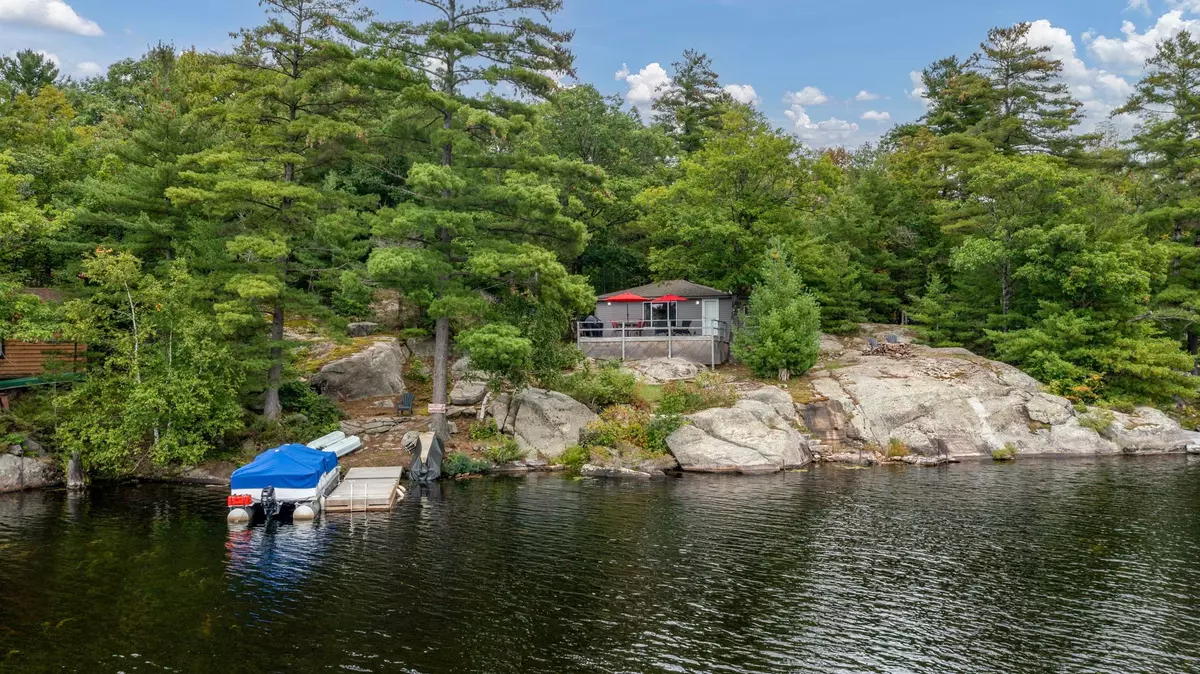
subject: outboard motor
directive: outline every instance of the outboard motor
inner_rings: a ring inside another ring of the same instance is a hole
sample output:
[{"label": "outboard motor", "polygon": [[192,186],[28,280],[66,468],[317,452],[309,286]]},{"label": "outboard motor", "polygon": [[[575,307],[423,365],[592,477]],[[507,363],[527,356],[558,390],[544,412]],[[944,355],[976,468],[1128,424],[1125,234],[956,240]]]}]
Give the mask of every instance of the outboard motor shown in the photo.
[{"label": "outboard motor", "polygon": [[272,486],[263,487],[260,497],[260,504],[263,510],[265,518],[269,521],[273,517],[279,513],[281,506],[275,495],[275,488]]},{"label": "outboard motor", "polygon": [[441,467],[444,451],[444,444],[434,433],[406,434],[403,442],[406,449],[414,455],[410,468],[410,478],[419,483],[429,483],[437,480],[441,474]]}]

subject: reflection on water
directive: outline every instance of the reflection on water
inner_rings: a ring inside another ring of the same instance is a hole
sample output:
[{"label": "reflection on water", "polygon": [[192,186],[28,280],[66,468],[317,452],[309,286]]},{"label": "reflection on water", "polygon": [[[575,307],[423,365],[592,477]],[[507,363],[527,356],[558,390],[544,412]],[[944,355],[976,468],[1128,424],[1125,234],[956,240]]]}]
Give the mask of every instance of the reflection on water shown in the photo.
[{"label": "reflection on water", "polygon": [[1200,461],[1172,458],[963,464],[945,469],[814,470],[759,478],[691,478],[658,483],[575,481],[553,477],[477,480],[413,490],[393,512],[330,516],[315,524],[226,528],[221,490],[161,485],[93,489],[83,498],[49,491],[0,496],[0,670],[24,671],[731,672],[1183,672],[1200,670]]}]

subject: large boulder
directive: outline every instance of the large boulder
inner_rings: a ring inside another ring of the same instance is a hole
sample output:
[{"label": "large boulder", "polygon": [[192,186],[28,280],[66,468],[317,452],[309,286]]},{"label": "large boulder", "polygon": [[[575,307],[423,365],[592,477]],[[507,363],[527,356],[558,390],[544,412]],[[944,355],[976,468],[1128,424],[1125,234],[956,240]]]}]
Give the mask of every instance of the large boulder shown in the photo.
[{"label": "large boulder", "polygon": [[557,457],[569,447],[579,443],[582,430],[598,417],[589,408],[562,393],[539,389],[526,389],[517,395],[510,404],[516,408],[515,417],[510,409],[505,411],[506,416],[512,416],[512,425],[514,436],[521,447],[526,450],[528,456],[534,457],[539,454],[548,459]]},{"label": "large boulder", "polygon": [[351,337],[364,337],[373,334],[377,331],[379,324],[374,322],[362,321],[364,322],[355,322],[347,324],[347,335]]},{"label": "large boulder", "polygon": [[689,472],[722,472],[755,473],[773,472],[803,466],[812,460],[804,437],[770,405],[756,400],[741,400],[733,408],[716,408],[698,412],[687,417],[690,424],[679,428],[667,438],[667,445],[683,470]]},{"label": "large boulder", "polygon": [[405,343],[409,354],[421,360],[431,367],[433,362],[435,350],[435,343],[433,338],[424,337],[418,338],[408,338]]},{"label": "large boulder", "polygon": [[1189,445],[1200,444],[1200,433],[1183,430],[1180,425],[1160,410],[1148,407],[1139,407],[1131,414],[1113,413],[1113,422],[1102,433],[1124,451],[1130,453],[1184,452]]},{"label": "large boulder", "polygon": [[892,439],[902,441],[918,455],[985,456],[1010,444],[1021,454],[1111,454],[1126,451],[1183,451],[1187,444],[1200,442],[1200,433],[1185,431],[1164,415],[1153,410],[1141,411],[1128,420],[1121,414],[1104,435],[1082,424],[1069,400],[1044,392],[1037,381],[1008,364],[987,360],[961,348],[937,349],[912,344],[911,356],[863,355],[860,348],[841,342],[847,347],[837,351],[837,359],[822,362],[808,375],[816,400],[802,410],[809,431],[828,444],[887,446]]},{"label": "large boulder", "polygon": [[764,403],[772,407],[780,416],[789,421],[796,419],[797,415],[795,404],[790,393],[776,386],[764,386],[743,391],[739,394],[743,399],[752,400]]},{"label": "large boulder", "polygon": [[350,401],[379,396],[398,395],[406,392],[402,374],[407,357],[405,351],[394,337],[372,342],[365,350],[325,365],[309,382],[321,393],[335,399]]},{"label": "large boulder", "polygon": [[697,377],[704,367],[687,360],[676,358],[653,358],[640,360],[629,361],[626,365],[634,373],[638,380],[648,384],[660,384],[671,381],[691,380]]},{"label": "large boulder", "polygon": [[2,453],[0,457],[0,493],[39,488],[61,484],[62,480],[61,473],[52,461],[7,453]]},{"label": "large boulder", "polygon": [[451,405],[464,406],[476,405],[481,402],[486,394],[487,390],[487,386],[484,382],[476,380],[463,380],[455,382],[449,396]]}]

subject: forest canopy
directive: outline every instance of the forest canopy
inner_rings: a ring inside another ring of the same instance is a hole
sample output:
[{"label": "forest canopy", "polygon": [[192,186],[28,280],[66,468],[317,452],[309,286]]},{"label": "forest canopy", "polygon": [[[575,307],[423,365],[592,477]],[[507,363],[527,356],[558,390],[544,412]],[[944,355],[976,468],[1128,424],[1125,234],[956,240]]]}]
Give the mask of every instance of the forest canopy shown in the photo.
[{"label": "forest canopy", "polygon": [[[684,52],[647,117],[575,77],[570,33],[555,21],[562,0],[426,0],[370,9],[354,0],[264,0],[262,25],[240,30],[227,54],[181,50],[166,42],[84,81],[65,79],[42,55],[25,50],[0,61],[0,336],[6,339],[71,339],[89,345],[85,377],[56,393],[53,420],[42,425],[60,451],[80,451],[91,468],[120,471],[142,462],[192,462],[238,441],[302,434],[330,413],[305,384],[289,326],[300,320],[341,335],[347,322],[369,318],[384,295],[406,309],[395,330],[434,337],[433,402],[445,402],[448,364],[465,347],[510,381],[542,383],[575,361],[568,339],[572,320],[587,313],[597,293],[681,277],[748,297],[755,288],[773,287],[781,331],[798,319],[830,332],[852,332],[860,322],[912,323],[933,346],[960,346],[1022,367],[1056,392],[1082,403],[1192,405],[1200,335],[1200,45],[1186,31],[1161,43],[1121,112],[1139,121],[1126,139],[1083,131],[1083,111],[1061,78],[1063,63],[1027,41],[1028,24],[991,29],[975,53],[948,56],[923,69],[926,115],[892,130],[877,146],[813,150],[722,90],[714,63],[699,48]],[[20,290],[57,288],[67,300],[43,307]],[[801,340],[795,371],[811,366],[811,340]]]}]

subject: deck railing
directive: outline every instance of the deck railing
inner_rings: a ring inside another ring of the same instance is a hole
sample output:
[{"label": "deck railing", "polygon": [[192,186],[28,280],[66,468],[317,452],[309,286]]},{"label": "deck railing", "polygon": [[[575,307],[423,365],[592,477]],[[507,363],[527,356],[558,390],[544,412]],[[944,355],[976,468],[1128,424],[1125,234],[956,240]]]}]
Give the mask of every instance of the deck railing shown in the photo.
[{"label": "deck railing", "polygon": [[612,321],[606,324],[598,320],[576,322],[577,342],[581,345],[591,343],[621,343],[621,360],[626,358],[626,343],[666,342],[668,357],[673,356],[674,342],[712,342],[711,352],[715,364],[717,345],[728,344],[731,340],[731,331],[729,322],[714,319],[670,320],[669,319],[648,320]]}]

